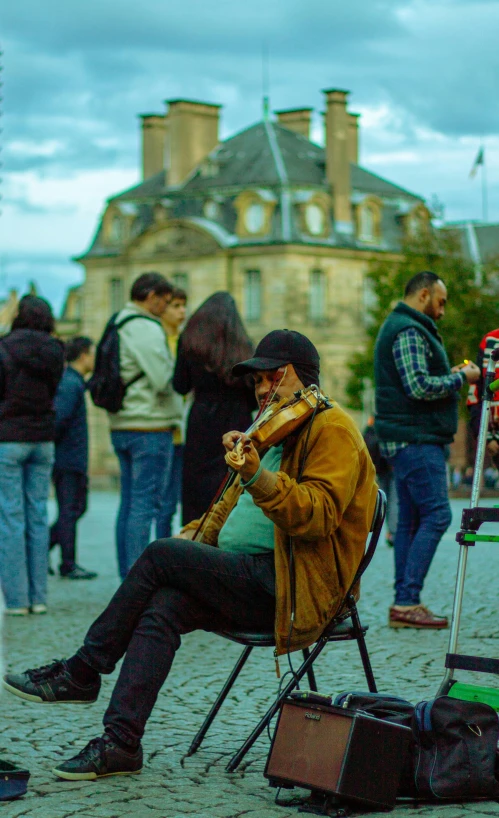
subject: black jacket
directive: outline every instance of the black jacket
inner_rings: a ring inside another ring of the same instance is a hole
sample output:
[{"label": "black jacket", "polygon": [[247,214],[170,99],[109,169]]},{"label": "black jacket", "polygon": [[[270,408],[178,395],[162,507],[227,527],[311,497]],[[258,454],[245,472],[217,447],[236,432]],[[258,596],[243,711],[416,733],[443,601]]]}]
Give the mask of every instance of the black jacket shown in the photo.
[{"label": "black jacket", "polygon": [[40,442],[53,441],[55,437],[55,413],[53,407],[53,402],[57,387],[63,371],[64,359],[62,342],[54,338],[49,333],[27,329],[16,329],[0,340],[0,442]]}]

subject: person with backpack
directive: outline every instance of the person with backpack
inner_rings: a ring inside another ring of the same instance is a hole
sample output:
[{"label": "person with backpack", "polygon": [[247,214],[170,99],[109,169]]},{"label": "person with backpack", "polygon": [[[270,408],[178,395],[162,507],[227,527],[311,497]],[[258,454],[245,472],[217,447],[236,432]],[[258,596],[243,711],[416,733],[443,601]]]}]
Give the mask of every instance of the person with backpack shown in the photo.
[{"label": "person with backpack", "polygon": [[119,460],[121,480],[121,497],[116,526],[117,555],[120,577],[124,579],[131,567],[149,543],[152,522],[156,519],[159,502],[164,496],[169,481],[173,455],[173,432],[177,415],[176,401],[170,384],[174,363],[160,319],[171,299],[173,287],[160,273],[149,272],[141,275],[132,285],[129,303],[108,322],[97,350],[95,371],[89,383],[89,389],[94,403],[108,410],[113,448]]},{"label": "person with backpack", "polygon": [[56,430],[55,463],[52,477],[56,493],[58,509],[58,518],[51,528],[50,537],[50,549],[59,544],[61,552],[60,576],[71,580],[88,580],[97,577],[96,573],[85,569],[76,563],[76,529],[78,520],[85,513],[87,506],[88,480],[88,433],[85,397],[86,386],[85,377],[93,371],[95,357],[95,345],[91,338],[79,336],[69,340],[65,348],[66,368],[57,390],[54,404],[56,415]]},{"label": "person with backpack", "polygon": [[49,529],[47,515],[47,502],[54,459],[55,417],[53,401],[63,371],[64,357],[62,342],[53,337],[55,322],[50,306],[44,299],[28,294],[20,300],[18,313],[13,322],[11,332],[0,341],[0,576],[8,615],[17,616],[46,613]]}]

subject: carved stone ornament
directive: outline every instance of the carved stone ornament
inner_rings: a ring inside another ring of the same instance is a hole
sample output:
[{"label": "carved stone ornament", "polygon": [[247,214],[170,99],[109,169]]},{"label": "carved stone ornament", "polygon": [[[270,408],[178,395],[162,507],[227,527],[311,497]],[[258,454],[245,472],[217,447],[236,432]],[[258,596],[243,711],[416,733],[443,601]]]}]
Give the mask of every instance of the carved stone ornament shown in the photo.
[{"label": "carved stone ornament", "polygon": [[134,257],[153,256],[160,256],[175,259],[179,259],[209,255],[214,253],[221,248],[214,238],[202,230],[186,225],[170,225],[159,229],[152,229],[143,235],[131,252]]}]

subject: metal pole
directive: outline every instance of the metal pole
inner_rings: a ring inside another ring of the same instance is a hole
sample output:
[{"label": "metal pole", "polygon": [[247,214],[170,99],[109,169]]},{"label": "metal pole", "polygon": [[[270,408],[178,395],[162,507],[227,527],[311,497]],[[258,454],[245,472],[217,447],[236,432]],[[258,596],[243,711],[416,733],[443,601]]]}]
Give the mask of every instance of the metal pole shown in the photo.
[{"label": "metal pole", "polygon": [[486,170],[485,157],[485,149],[482,145],[483,159],[481,168],[482,174],[482,220],[485,224],[488,220],[488,207],[487,184]]},{"label": "metal pole", "polygon": [[[487,385],[490,381],[490,377],[485,377],[484,382],[484,387],[480,425],[480,429],[477,447],[470,503],[470,509],[478,507],[483,465],[486,448],[491,399],[487,390]],[[451,626],[449,637],[448,653],[453,654],[457,652],[458,638],[462,608],[463,597],[468,551],[468,544],[460,543]],[[440,694],[446,694],[450,687],[449,682],[453,679],[454,669],[448,668],[440,688]],[[496,362],[490,357],[487,369],[487,376],[495,375]]]}]

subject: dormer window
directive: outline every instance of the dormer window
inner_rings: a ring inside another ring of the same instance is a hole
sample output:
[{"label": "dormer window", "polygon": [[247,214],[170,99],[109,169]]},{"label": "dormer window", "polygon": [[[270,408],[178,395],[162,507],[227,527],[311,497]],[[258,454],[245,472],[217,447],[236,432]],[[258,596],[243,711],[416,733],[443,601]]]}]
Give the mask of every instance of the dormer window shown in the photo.
[{"label": "dormer window", "polygon": [[249,234],[258,234],[262,232],[265,220],[265,213],[263,205],[259,202],[254,202],[246,208],[244,215],[244,224]]},{"label": "dormer window", "polygon": [[360,223],[359,238],[364,241],[374,241],[375,237],[375,214],[371,205],[367,205],[361,208],[359,221]]},{"label": "dormer window", "polygon": [[381,239],[381,221],[382,205],[380,200],[376,197],[372,196],[365,199],[357,206],[357,234],[359,241],[371,244],[378,244]]},{"label": "dormer window", "polygon": [[406,233],[408,238],[415,239],[425,235],[429,228],[431,223],[429,210],[422,204],[418,204],[405,216],[404,223]]},{"label": "dormer window", "polygon": [[270,232],[272,217],[276,203],[276,197],[269,191],[262,189],[245,191],[238,196],[234,203],[238,215],[236,227],[237,234],[242,237],[255,238],[266,235]]},{"label": "dormer window", "polygon": [[125,227],[123,219],[117,215],[113,215],[110,221],[109,230],[108,236],[111,243],[115,244],[119,244],[124,240],[125,236]]},{"label": "dormer window", "polygon": [[315,203],[311,203],[306,206],[305,213],[305,219],[307,228],[309,233],[314,236],[319,236],[323,234],[325,222],[325,214],[323,208],[319,205]]},{"label": "dormer window", "polygon": [[324,238],[328,237],[330,233],[330,199],[328,195],[318,191],[308,190],[296,191],[293,197],[294,202],[298,205],[302,232],[315,239]]}]

